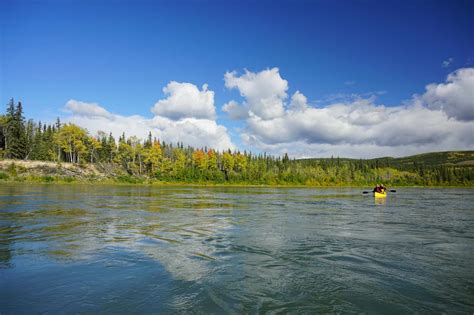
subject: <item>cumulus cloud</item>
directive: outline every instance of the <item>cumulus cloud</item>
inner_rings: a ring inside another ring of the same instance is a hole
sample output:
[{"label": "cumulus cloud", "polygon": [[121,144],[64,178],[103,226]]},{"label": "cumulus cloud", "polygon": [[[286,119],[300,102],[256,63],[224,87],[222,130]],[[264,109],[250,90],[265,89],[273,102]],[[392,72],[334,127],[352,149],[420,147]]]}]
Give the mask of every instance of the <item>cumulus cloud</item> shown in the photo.
[{"label": "cumulus cloud", "polygon": [[157,102],[151,110],[156,115],[176,120],[184,118],[215,119],[214,92],[209,90],[207,84],[203,85],[201,90],[196,86],[190,83],[182,83],[171,81],[163,90],[167,98]]},{"label": "cumulus cloud", "polygon": [[290,109],[294,110],[301,111],[306,109],[308,105],[307,104],[307,98],[303,94],[298,91],[296,91],[291,98]]},{"label": "cumulus cloud", "polygon": [[424,103],[430,108],[443,110],[449,116],[459,120],[470,121],[474,120],[474,68],[465,68],[456,71],[448,75],[446,83],[436,84],[430,84],[426,86],[426,91],[418,100]]},{"label": "cumulus cloud", "polygon": [[[173,143],[181,142],[196,147],[211,147],[219,150],[234,149],[235,147],[231,140],[226,127],[218,124],[214,118],[215,114],[214,101],[214,92],[208,90],[205,85],[201,92],[194,84],[171,82],[167,87],[170,94],[167,99],[158,101],[159,107],[164,104],[163,108],[153,111],[156,115],[152,118],[147,118],[137,115],[127,116],[111,113],[104,108],[95,103],[89,103],[72,100],[66,103],[66,108],[73,114],[65,120],[79,125],[87,129],[90,133],[95,134],[100,131],[111,132],[117,136],[124,132],[129,136],[136,136],[145,139],[150,131],[158,139]],[[178,105],[179,110],[168,110],[171,103]],[[185,112],[184,107],[179,107],[187,101],[189,111]],[[195,95],[194,99],[189,95]],[[184,92],[180,89],[184,88]]]},{"label": "cumulus cloud", "polygon": [[322,109],[312,108],[297,112],[288,112],[285,116],[271,120],[263,120],[255,116],[247,120],[247,133],[263,143],[272,144],[301,141],[311,144],[373,144],[382,146],[419,145],[429,143],[441,142],[453,134],[457,135],[462,134],[467,138],[469,130],[474,131],[473,126],[449,119],[443,112],[430,110],[419,106],[407,107],[388,108],[372,104],[362,105],[353,104],[336,104]]},{"label": "cumulus cloud", "polygon": [[284,115],[284,101],[287,96],[288,82],[280,77],[279,68],[272,68],[256,73],[246,70],[244,74],[240,76],[235,72],[227,72],[224,77],[226,87],[230,89],[238,89],[241,95],[245,99],[244,106],[248,108],[253,114],[265,119],[272,119]]},{"label": "cumulus cloud", "polygon": [[[262,117],[255,108],[250,110],[242,137],[243,142],[247,145],[275,153],[289,152],[296,156],[334,155],[340,153],[345,156],[354,157],[371,157],[386,154],[397,156],[431,150],[468,149],[473,147],[474,124],[467,121],[472,119],[474,82],[474,69],[462,69],[449,75],[446,84],[428,84],[426,93],[415,97],[405,105],[388,107],[376,104],[376,96],[364,97],[360,96],[319,108],[308,106],[306,97],[298,90],[291,98],[289,106],[285,105],[285,98],[282,94],[270,96],[266,98],[279,98],[282,102],[283,113],[273,117]],[[250,102],[241,90],[245,105]],[[250,77],[259,77],[258,72]]]},{"label": "cumulus cloud", "polygon": [[100,106],[96,103],[88,103],[75,100],[71,99],[66,104],[65,108],[74,114],[74,115],[88,117],[97,117],[112,118],[113,116],[104,108]]},{"label": "cumulus cloud", "polygon": [[248,112],[248,108],[242,106],[235,101],[232,100],[222,106],[222,111],[227,113],[231,119],[236,120],[238,120],[246,118],[249,116]]},{"label": "cumulus cloud", "polygon": [[[232,119],[242,120],[244,124],[241,135],[243,143],[251,148],[276,154],[289,153],[293,156],[329,156],[334,155],[366,158],[386,155],[399,156],[429,151],[473,149],[474,142],[474,68],[461,69],[448,75],[445,82],[429,84],[423,94],[418,95],[398,106],[386,106],[377,103],[377,93],[343,96],[316,103],[317,107],[308,103],[307,98],[300,90],[288,95],[288,82],[281,77],[278,67],[257,72],[246,71],[240,75],[235,72],[227,72],[224,77],[227,89],[237,89],[242,97],[241,101],[232,100],[223,105],[222,110]],[[87,128],[90,132],[111,131],[117,135],[123,132],[145,138],[151,129],[154,136],[168,142],[182,141],[189,145],[213,147],[220,150],[234,147],[226,127],[217,123],[214,101],[214,93],[205,85],[200,89],[191,83],[180,83],[172,81],[164,88],[165,98],[158,101],[151,110],[155,115],[152,119],[139,116],[124,116],[109,112],[98,104],[71,100],[65,106],[72,114],[69,120]]]}]

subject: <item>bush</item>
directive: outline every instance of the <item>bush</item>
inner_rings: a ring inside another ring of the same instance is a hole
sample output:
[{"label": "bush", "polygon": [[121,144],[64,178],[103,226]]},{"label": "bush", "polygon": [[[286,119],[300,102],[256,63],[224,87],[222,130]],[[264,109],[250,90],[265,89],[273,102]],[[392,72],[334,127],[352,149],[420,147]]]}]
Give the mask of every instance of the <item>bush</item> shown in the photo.
[{"label": "bush", "polygon": [[12,163],[8,166],[7,171],[11,174],[9,175],[16,176],[17,174],[17,169],[15,164],[13,163]]},{"label": "bush", "polygon": [[3,172],[0,172],[0,180],[5,180],[9,178],[9,175]]},{"label": "bush", "polygon": [[64,181],[68,183],[75,181],[77,180],[75,178],[71,176],[66,176],[68,177],[64,177],[63,180]]},{"label": "bush", "polygon": [[46,182],[52,182],[56,179],[54,177],[50,176],[42,176],[41,179],[41,181]]},{"label": "bush", "polygon": [[116,177],[116,181],[120,182],[121,183],[138,184],[142,183],[145,181],[141,178],[136,177],[134,176],[126,175],[123,175]]}]

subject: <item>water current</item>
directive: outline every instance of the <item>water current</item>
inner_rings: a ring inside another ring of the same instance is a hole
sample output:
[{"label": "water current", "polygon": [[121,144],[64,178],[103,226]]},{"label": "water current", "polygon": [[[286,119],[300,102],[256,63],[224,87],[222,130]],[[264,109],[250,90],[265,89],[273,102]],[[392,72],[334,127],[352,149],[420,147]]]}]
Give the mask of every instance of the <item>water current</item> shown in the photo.
[{"label": "water current", "polygon": [[0,314],[39,313],[216,313],[393,313],[474,313],[474,189],[399,189],[384,200],[377,199],[359,189],[261,188],[210,187],[0,184]]}]

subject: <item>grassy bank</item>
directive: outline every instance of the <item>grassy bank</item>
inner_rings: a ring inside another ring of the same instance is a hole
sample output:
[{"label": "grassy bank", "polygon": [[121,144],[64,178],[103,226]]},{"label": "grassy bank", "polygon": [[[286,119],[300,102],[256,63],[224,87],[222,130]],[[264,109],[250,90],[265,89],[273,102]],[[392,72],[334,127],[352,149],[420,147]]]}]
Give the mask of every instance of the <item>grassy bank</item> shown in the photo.
[{"label": "grassy bank", "polygon": [[[302,183],[298,182],[285,181],[278,178],[262,179],[258,181],[230,180],[211,180],[204,178],[197,178],[184,180],[171,178],[159,178],[133,174],[127,174],[122,168],[115,164],[85,164],[59,163],[43,161],[0,160],[0,182],[21,183],[47,183],[70,184],[103,184],[150,185],[161,186],[165,185],[210,186],[235,187],[371,187],[377,182],[382,182],[389,186],[396,187],[474,187],[474,183],[470,181],[461,183],[455,182],[445,182],[423,183],[421,178],[410,172],[402,172],[394,169],[386,168],[376,169],[381,176],[372,176],[368,178],[360,177],[356,180],[342,180],[336,177],[330,177],[326,174],[322,174],[320,178],[316,178]],[[391,175],[384,180],[385,174]]]}]

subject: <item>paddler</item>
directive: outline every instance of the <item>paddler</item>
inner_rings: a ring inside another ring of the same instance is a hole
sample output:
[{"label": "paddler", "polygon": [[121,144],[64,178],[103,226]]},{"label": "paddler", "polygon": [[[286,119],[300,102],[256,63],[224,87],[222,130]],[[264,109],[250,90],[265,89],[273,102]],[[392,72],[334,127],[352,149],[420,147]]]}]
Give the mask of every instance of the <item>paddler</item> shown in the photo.
[{"label": "paddler", "polygon": [[375,189],[374,187],[373,192],[381,193],[382,191],[381,186],[380,184],[376,184]]}]

